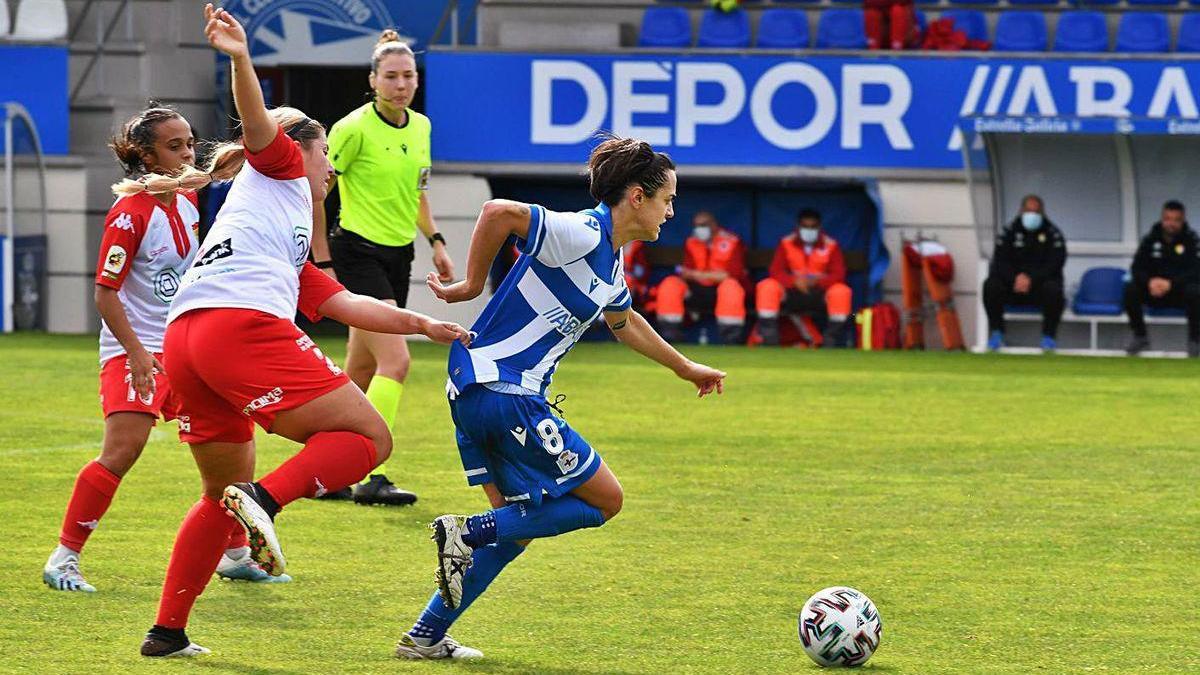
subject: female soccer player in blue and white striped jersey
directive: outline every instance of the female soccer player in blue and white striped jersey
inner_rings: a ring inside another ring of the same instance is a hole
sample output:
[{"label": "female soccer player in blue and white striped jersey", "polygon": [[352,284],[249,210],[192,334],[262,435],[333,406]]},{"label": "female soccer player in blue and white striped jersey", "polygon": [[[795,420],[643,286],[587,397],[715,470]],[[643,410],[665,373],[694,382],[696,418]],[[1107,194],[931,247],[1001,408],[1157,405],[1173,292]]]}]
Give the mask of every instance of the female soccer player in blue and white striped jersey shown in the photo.
[{"label": "female soccer player in blue and white striped jersey", "polygon": [[522,240],[520,257],[471,329],[476,336],[470,346],[452,345],[447,386],[459,449],[469,485],[482,485],[494,509],[474,516],[442,515],[431,525],[438,550],[438,590],[412,629],[401,637],[396,655],[407,658],[474,658],[483,654],[446,637],[448,628],[530,540],[602,525],[620,511],[624,494],[617,478],[592,447],[553,411],[544,397],[558,363],[601,313],[618,340],[697,386],[699,397],[723,389],[724,372],[688,360],[660,337],[632,307],[623,269],[622,246],[632,240],[655,241],[664,222],[672,216],[677,181],[672,160],[640,140],[614,138],[599,144],[588,161],[592,196],[601,203],[580,213],[557,213],[538,206],[495,199],[485,204],[471,239],[466,280],[445,286],[432,274],[426,281],[434,293],[447,302],[467,301],[481,294],[494,257],[511,234]]}]

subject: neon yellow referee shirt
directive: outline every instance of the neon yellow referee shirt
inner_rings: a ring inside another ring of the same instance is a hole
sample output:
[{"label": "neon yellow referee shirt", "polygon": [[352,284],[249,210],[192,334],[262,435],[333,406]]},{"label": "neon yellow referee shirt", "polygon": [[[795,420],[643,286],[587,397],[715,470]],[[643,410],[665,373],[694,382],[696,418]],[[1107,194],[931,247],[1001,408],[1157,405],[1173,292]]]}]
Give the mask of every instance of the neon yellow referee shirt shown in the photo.
[{"label": "neon yellow referee shirt", "polygon": [[428,117],[407,108],[407,123],[401,127],[395,126],[381,116],[370,102],[356,109],[334,124],[328,135],[329,159],[337,174],[341,203],[340,226],[375,243],[387,246],[405,246],[416,238],[421,192],[427,189],[431,165],[430,141],[431,125]]}]

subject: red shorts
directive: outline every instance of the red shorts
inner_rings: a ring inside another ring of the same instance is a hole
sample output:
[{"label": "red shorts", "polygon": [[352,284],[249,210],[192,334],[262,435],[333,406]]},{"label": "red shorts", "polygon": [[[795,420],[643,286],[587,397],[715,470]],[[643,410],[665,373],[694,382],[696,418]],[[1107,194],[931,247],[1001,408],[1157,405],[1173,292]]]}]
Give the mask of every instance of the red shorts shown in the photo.
[{"label": "red shorts", "polygon": [[[149,400],[143,399],[138,395],[131,382],[127,354],[122,354],[106,360],[101,366],[99,394],[102,410],[105,417],[117,412],[135,412],[148,414],[155,418],[161,416],[166,420],[175,419],[179,414],[179,402],[172,390],[166,374],[160,372],[155,375],[155,392]],[[162,354],[153,355],[161,361]]]},{"label": "red shorts", "polygon": [[350,382],[349,378],[292,322],[256,310],[224,308],[191,310],[170,323],[165,334],[163,363],[169,373],[175,393],[181,402],[179,431],[181,440],[190,443],[221,442],[245,442],[252,439],[254,422],[269,431],[277,414],[300,406]]}]

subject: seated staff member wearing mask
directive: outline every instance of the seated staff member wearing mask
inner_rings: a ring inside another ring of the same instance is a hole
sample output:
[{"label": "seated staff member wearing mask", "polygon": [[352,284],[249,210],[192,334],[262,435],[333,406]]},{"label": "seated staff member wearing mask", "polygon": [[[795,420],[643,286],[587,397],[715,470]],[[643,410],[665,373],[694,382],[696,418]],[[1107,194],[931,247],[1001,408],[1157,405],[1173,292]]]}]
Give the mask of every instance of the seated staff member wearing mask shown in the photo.
[{"label": "seated staff member wearing mask", "polygon": [[1048,352],[1056,349],[1056,334],[1065,306],[1063,271],[1067,256],[1066,241],[1062,233],[1046,216],[1042,198],[1032,194],[1022,198],[1020,214],[998,235],[988,277],[983,286],[983,302],[987,313],[989,328],[988,349],[995,351],[1003,346],[1005,337],[1004,309],[1006,305],[1038,306],[1043,314],[1041,348]]},{"label": "seated staff member wearing mask", "polygon": [[[794,317],[804,339],[815,348],[827,343],[835,347],[841,344],[852,305],[852,291],[845,282],[846,272],[843,255],[837,241],[821,230],[821,216],[817,211],[805,208],[797,215],[797,230],[780,240],[769,270],[769,276],[758,283],[756,290],[756,310],[758,314],[758,334],[766,345],[780,344],[779,318],[781,313]],[[824,336],[817,329],[818,324],[824,324]]]},{"label": "seated staff member wearing mask", "polygon": [[745,295],[745,248],[739,237],[723,227],[709,211],[699,211],[694,215],[692,233],[685,242],[684,260],[676,274],[667,277],[659,284],[657,292],[657,316],[660,333],[670,343],[681,341],[685,313],[691,313],[695,319],[705,315],[715,315],[722,343],[728,344],[741,343],[746,316]]}]

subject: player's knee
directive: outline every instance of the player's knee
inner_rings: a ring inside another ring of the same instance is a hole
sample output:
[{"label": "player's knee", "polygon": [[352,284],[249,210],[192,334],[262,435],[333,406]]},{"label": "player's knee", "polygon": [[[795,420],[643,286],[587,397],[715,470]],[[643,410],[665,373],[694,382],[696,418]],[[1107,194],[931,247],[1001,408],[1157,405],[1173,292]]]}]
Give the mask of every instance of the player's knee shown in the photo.
[{"label": "player's knee", "polygon": [[402,383],[406,380],[409,370],[411,361],[408,355],[404,354],[386,362],[381,362],[376,370],[375,374],[387,377],[398,382]]},{"label": "player's knee", "polygon": [[123,477],[134,465],[138,460],[144,448],[144,444],[141,438],[130,435],[117,435],[106,437],[98,462],[108,470],[118,477]]}]

